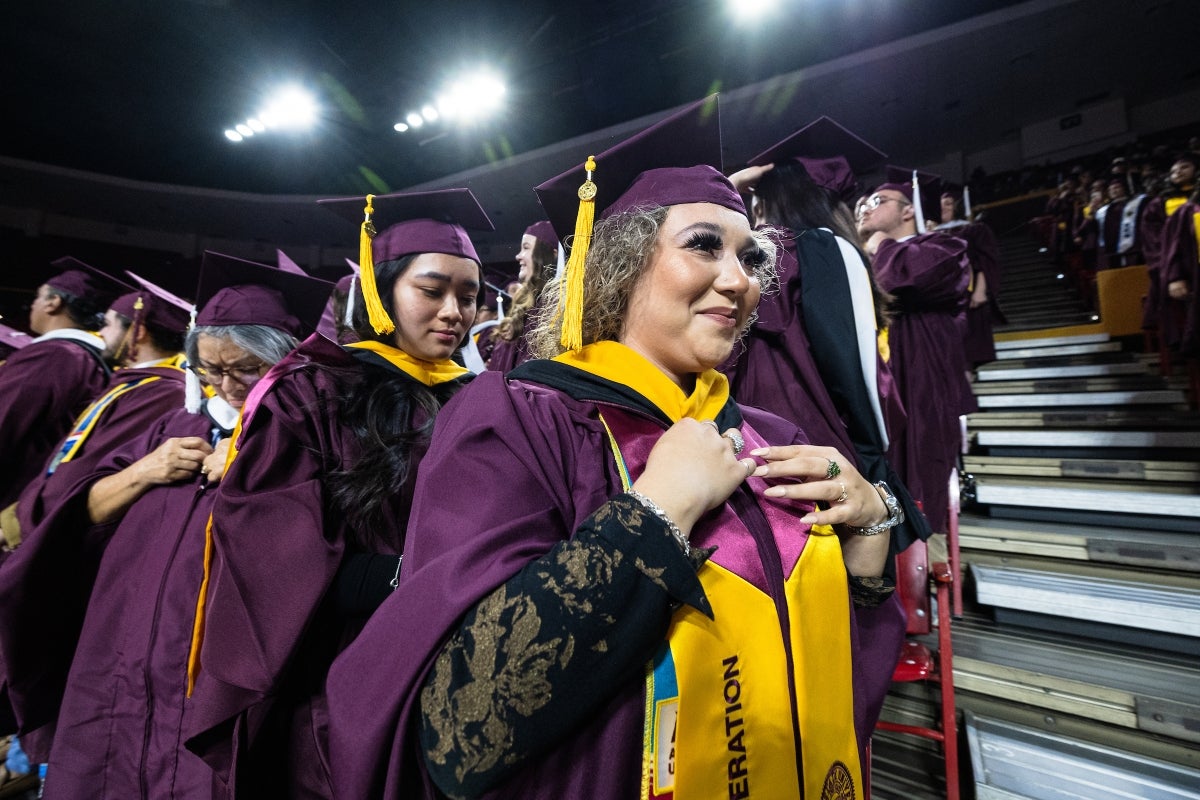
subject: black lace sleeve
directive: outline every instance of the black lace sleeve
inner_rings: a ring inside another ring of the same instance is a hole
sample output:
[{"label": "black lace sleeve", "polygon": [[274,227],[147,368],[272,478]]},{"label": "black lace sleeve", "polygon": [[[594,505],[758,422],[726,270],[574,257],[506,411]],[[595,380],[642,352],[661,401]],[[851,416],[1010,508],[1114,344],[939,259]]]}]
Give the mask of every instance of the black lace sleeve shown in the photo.
[{"label": "black lace sleeve", "polygon": [[528,760],[559,742],[640,671],[665,636],[673,606],[684,602],[711,616],[711,610],[695,571],[712,552],[694,550],[690,559],[684,556],[661,519],[624,493],[602,506],[567,540],[527,566],[470,610],[437,658],[421,692],[420,743],[428,771],[440,789],[453,797],[472,797],[496,785]]}]

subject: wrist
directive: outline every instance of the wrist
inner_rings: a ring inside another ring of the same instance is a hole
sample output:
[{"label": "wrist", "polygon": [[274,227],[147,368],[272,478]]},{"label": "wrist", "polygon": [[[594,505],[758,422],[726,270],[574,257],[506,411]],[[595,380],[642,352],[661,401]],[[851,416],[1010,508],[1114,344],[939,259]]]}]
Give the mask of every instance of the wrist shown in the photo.
[{"label": "wrist", "polygon": [[626,493],[644,507],[649,512],[661,520],[667,527],[670,534],[680,548],[685,557],[691,555],[691,549],[689,539],[670,515],[652,499],[634,488],[630,488]]},{"label": "wrist", "polygon": [[863,527],[847,525],[847,527],[852,534],[859,536],[874,536],[889,530],[904,521],[904,512],[898,500],[885,482],[881,481],[873,485],[883,505],[883,515],[879,522]]}]

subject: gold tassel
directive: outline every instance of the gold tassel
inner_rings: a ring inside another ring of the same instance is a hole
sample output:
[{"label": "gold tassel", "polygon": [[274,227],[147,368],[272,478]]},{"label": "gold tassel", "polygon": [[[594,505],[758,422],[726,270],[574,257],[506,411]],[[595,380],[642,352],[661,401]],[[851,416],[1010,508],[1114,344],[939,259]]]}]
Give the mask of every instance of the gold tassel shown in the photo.
[{"label": "gold tassel", "polygon": [[364,213],[364,221],[361,226],[359,262],[361,267],[360,280],[369,321],[376,334],[389,334],[395,330],[394,324],[383,305],[376,286],[372,248],[372,241],[376,233],[371,217],[373,213],[373,195],[367,194]]},{"label": "gold tassel", "polygon": [[570,254],[563,278],[564,284],[560,306],[560,312],[562,317],[561,344],[566,350],[574,351],[582,348],[582,321],[584,297],[584,263],[589,249],[593,226],[596,186],[591,180],[596,167],[595,156],[589,156],[585,165],[587,177],[578,192],[580,202]]}]

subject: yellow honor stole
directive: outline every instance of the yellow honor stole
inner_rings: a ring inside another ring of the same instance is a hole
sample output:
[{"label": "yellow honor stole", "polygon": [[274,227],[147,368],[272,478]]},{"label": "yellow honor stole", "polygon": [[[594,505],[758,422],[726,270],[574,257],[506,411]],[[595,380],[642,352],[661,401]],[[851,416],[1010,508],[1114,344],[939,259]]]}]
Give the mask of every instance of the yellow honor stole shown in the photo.
[{"label": "yellow honor stole", "polygon": [[[797,557],[783,565],[783,601],[788,619],[786,642],[791,651],[791,680],[795,687],[796,717],[792,715],[788,651],[775,598],[722,561],[720,552],[697,573],[714,612],[714,620],[687,605],[675,612],[663,646],[646,671],[641,798],[645,800],[692,800],[711,797],[825,800],[863,800],[861,772],[855,728],[848,584],[839,541],[825,525],[807,529],[795,504],[761,496],[766,483],[754,477],[748,481],[778,542],[789,536],[806,539]],[[698,376],[696,390],[689,396],[639,354],[615,342],[601,342],[554,359],[634,389],[656,405],[669,419],[712,419],[729,398],[725,377],[710,371]],[[645,463],[627,463],[617,436],[602,417],[625,490]],[[727,504],[710,525],[744,541],[755,537]],[[766,444],[747,426],[742,429],[749,449]],[[627,451],[650,449],[632,446],[639,433],[621,433]],[[774,546],[770,556],[783,558]]]},{"label": "yellow honor stole", "polygon": [[359,341],[344,346],[371,352],[425,385],[430,386],[450,381],[467,374],[468,370],[449,359],[438,361],[428,361],[416,358],[404,351],[389,345],[374,341]]}]

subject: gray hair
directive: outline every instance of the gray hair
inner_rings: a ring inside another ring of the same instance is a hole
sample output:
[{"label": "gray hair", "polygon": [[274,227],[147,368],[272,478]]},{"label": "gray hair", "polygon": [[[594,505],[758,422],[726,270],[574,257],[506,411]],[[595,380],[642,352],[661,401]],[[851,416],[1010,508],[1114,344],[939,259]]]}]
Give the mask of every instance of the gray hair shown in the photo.
[{"label": "gray hair", "polygon": [[254,356],[269,364],[274,364],[280,361],[300,343],[295,338],[283,331],[270,326],[250,324],[223,326],[195,326],[188,333],[185,344],[185,351],[188,362],[193,365],[198,363],[198,340],[201,335],[227,340]]}]

